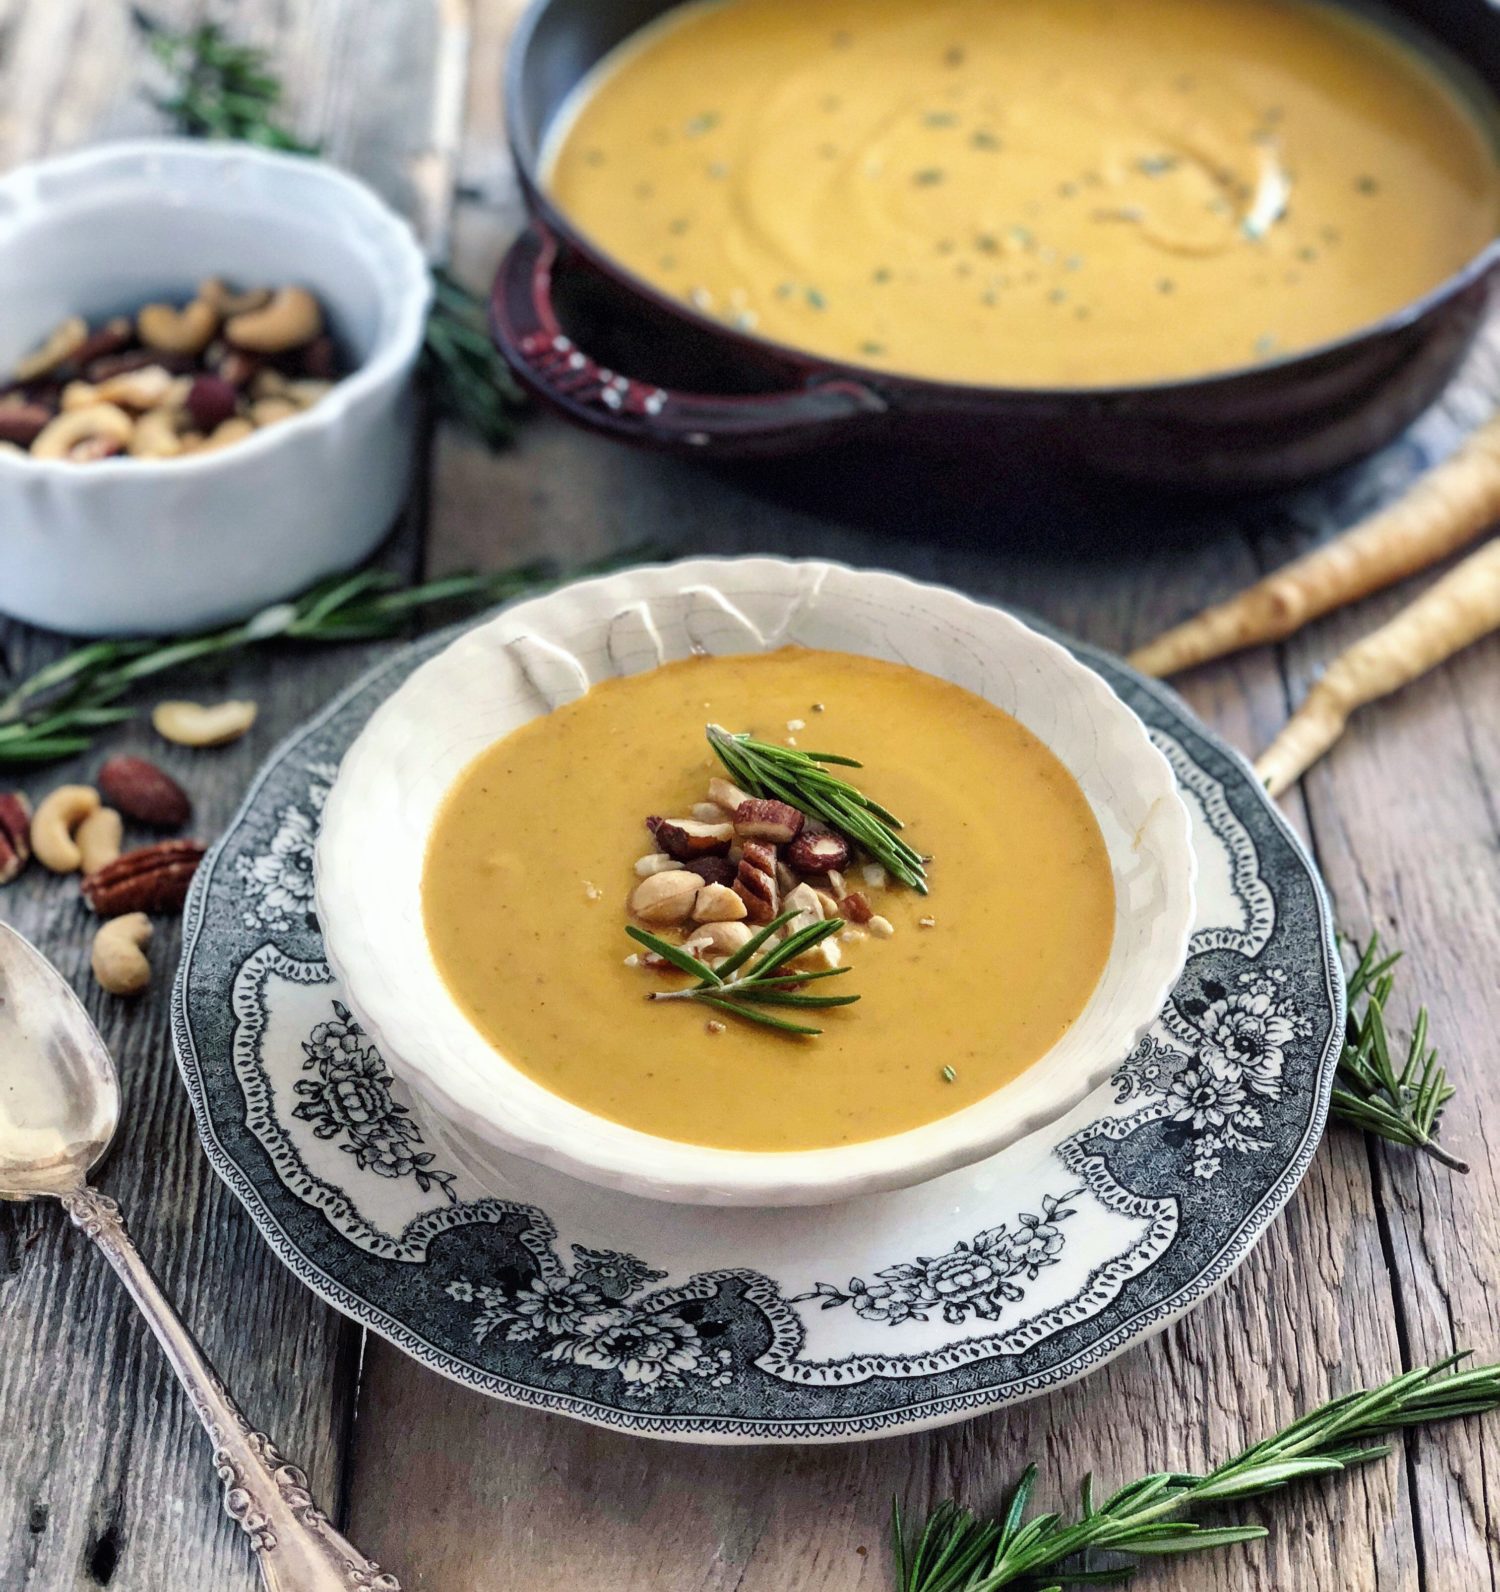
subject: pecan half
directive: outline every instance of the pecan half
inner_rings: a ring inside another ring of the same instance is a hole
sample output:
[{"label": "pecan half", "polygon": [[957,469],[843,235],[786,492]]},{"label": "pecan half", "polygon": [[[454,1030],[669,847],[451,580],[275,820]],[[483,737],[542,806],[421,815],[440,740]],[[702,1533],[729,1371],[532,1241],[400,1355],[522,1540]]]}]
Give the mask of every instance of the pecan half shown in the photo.
[{"label": "pecan half", "polygon": [[760,839],[779,844],[791,841],[800,833],[805,821],[803,813],[788,804],[774,799],[760,798],[749,798],[741,803],[734,816],[734,830],[743,838]]},{"label": "pecan half", "polygon": [[23,871],[31,855],[29,829],[32,809],[29,800],[20,792],[2,792],[0,796],[0,886],[9,883]]},{"label": "pecan half", "polygon": [[169,913],[181,910],[192,879],[206,850],[202,843],[194,840],[169,840],[128,852],[83,880],[81,889],[90,907],[101,917],[113,917],[132,912]]},{"label": "pecan half", "polygon": [[811,831],[805,827],[791,843],[787,853],[788,860],[792,867],[804,874],[823,873],[844,868],[849,860],[849,846],[841,835],[827,831]]},{"label": "pecan half", "polygon": [[780,891],[776,876],[776,854],[773,846],[752,841],[746,844],[733,887],[745,904],[749,922],[760,925],[771,922],[780,911]]},{"label": "pecan half", "polygon": [[177,829],[186,823],[191,813],[189,798],[177,782],[153,763],[135,756],[120,755],[108,759],[100,769],[97,784],[106,801],[124,815],[152,828]]},{"label": "pecan half", "polygon": [[709,823],[694,819],[663,818],[659,821],[655,830],[656,842],[660,850],[679,860],[687,860],[699,857],[725,854],[734,838],[735,828],[727,820],[717,823]]}]

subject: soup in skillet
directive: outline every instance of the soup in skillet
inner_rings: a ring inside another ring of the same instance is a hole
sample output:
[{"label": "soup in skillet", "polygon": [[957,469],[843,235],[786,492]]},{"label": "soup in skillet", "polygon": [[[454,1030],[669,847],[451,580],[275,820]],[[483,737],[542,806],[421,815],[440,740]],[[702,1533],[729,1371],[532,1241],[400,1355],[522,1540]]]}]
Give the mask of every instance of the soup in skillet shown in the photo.
[{"label": "soup in skillet", "polygon": [[[422,877],[425,927],[438,968],[460,1008],[508,1060],[553,1092],[603,1117],[670,1139],[733,1149],[779,1151],[838,1146],[901,1132],[974,1104],[1038,1060],[1082,1011],[1103,970],[1113,938],[1115,891],[1105,842],[1084,794],[1059,760],[1015,719],[966,690],[915,670],[852,655],[790,648],[766,655],[697,658],[598,685],[577,701],[528,723],[478,756],[439,809]],[[906,820],[905,836],[931,859],[926,896],[786,812],[775,801],[738,800],[704,737],[711,720],[785,748],[790,741],[860,759],[860,769],[832,768]],[[627,925],[727,970],[732,951],[784,912],[796,913],[772,938],[822,923],[835,925],[807,957],[786,967],[812,975],[787,993],[859,995],[853,1004],[823,1007],[770,1003],[753,1011],[821,1030],[803,1037],[679,994],[694,982],[627,936]]]},{"label": "soup in skillet", "polygon": [[1016,386],[1137,384],[1222,371],[1305,349],[1368,325],[1438,285],[1494,237],[1500,217],[1500,166],[1478,89],[1471,105],[1425,56],[1352,14],[1309,0],[719,0],[676,8],[601,63],[562,115],[544,161],[544,183],[579,227],[643,279],[736,327],[836,358],[942,380]]}]

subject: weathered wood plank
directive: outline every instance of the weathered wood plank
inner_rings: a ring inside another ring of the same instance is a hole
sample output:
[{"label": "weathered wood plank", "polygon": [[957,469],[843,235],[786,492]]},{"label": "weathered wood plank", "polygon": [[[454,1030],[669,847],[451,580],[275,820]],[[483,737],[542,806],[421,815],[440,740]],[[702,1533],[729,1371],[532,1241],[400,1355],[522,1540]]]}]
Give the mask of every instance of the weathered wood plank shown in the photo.
[{"label": "weathered wood plank", "polygon": [[[205,1437],[111,1274],[54,1207],[0,1207],[0,1586],[15,1592],[104,1586],[136,1592],[251,1586],[258,1582],[243,1538],[223,1514]],[[87,971],[88,922],[72,882],[50,880],[36,869],[0,895],[0,912],[53,954],[89,1003],[119,1061],[127,1104],[120,1144],[99,1181],[120,1199],[142,1248],[243,1404],[311,1474],[318,1496],[332,1508],[341,1496],[341,1454],[352,1417],[360,1333],[310,1295],[274,1260],[240,1206],[206,1166],[171,1059],[166,997],[178,953],[177,925],[161,924],[152,953],[159,972],[151,992],[135,1005],[111,1001],[95,989]],[[327,144],[399,203],[413,198],[411,172],[429,140],[433,13],[424,5],[372,10],[343,0],[308,5],[219,7],[240,35],[272,46],[294,89],[308,88],[298,127]],[[0,160],[9,163],[51,149],[154,126],[154,115],[137,93],[141,53],[123,7],[64,0],[38,7],[21,0],[0,10]],[[174,769],[196,800],[196,831],[210,838],[222,827],[269,747],[362,668],[373,649],[339,648],[324,653],[283,650],[197,676],[188,690],[258,699],[262,715],[249,738],[224,752],[194,755],[165,748],[142,727],[119,733],[111,745],[152,755]],[[57,640],[12,625],[0,627],[0,643],[14,668],[26,672],[62,649]],[[383,555],[406,574],[415,572],[420,514],[414,514]],[[98,759],[85,758],[22,782],[35,793],[64,778],[88,777]],[[152,13],[181,24],[201,13],[188,0],[159,0]]]}]

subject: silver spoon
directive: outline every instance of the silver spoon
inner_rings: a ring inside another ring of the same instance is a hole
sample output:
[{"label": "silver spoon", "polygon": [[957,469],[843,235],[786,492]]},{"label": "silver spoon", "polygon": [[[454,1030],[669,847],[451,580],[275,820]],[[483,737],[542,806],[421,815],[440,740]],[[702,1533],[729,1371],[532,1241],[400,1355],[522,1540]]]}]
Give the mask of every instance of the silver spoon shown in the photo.
[{"label": "silver spoon", "polygon": [[252,1430],[130,1240],[116,1202],[88,1187],[85,1176],[107,1151],[117,1129],[121,1096],[110,1053],[77,996],[55,968],[24,938],[0,922],[0,1199],[23,1201],[45,1196],[58,1198],[76,1225],[99,1246],[146,1318],[214,1444],[213,1464],[225,1488],[224,1507],[248,1535],[267,1588],[276,1592],[400,1592],[398,1580],[356,1551],[314,1504],[303,1472],[285,1461],[267,1437]]}]

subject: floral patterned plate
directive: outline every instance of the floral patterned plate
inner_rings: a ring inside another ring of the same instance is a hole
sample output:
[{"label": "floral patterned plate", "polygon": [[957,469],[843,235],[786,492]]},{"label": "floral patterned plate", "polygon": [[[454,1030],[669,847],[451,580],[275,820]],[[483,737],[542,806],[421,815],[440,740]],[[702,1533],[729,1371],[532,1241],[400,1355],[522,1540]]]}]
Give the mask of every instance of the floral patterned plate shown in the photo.
[{"label": "floral patterned plate", "polygon": [[913,1188],[823,1207],[764,1210],[669,1206],[596,1189],[524,1160],[482,1183],[438,1123],[425,1122],[343,1004],[312,913],[312,852],[319,812],[341,755],[377,705],[452,635],[434,636],[390,658],[280,747],[196,877],[172,1012],[177,1055],[211,1162],[243,1201],[278,1255],[323,1298],[429,1366],[492,1395],[655,1437],[724,1442],[849,1440],[936,1425],[1031,1396],[1083,1374],[1180,1315],[1240,1263],[1303,1176],[1322,1131],[1343,1022],[1344,996],[1327,901],[1310,861],[1243,761],[1209,735],[1170,692],[1088,647],[1069,643],[1142,717],[1175,770],[1191,812],[1199,868],[1197,921],[1185,973],[1154,1027],[1104,1085],[1065,1118],[989,1160]]}]

